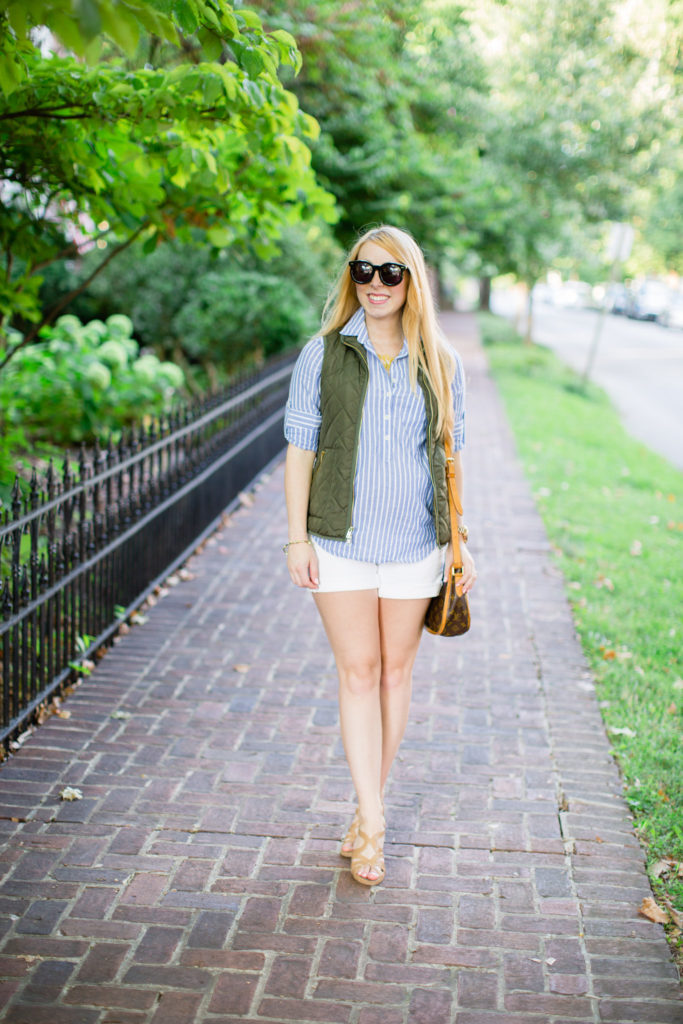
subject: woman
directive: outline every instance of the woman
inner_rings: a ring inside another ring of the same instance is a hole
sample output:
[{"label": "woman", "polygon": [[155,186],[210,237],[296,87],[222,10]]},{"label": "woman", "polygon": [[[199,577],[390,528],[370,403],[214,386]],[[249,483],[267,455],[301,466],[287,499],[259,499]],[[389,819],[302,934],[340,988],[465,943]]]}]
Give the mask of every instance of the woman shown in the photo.
[{"label": "woman", "polygon": [[[326,306],[321,333],[304,347],[293,372],[285,423],[288,446],[284,478],[290,538],[284,548],[293,584],[312,591],[337,664],[342,739],[359,805],[340,852],[351,859],[352,877],[364,885],[375,885],[385,878],[383,790],[407,724],[414,664],[429,600],[440,590],[449,532],[443,439],[452,435],[457,487],[462,494],[461,448],[464,442],[464,381],[461,363],[439,331],[422,252],[409,234],[391,226],[370,230],[357,241]],[[463,543],[463,592],[469,592],[476,577],[473,560]],[[458,523],[464,541],[468,531]]]}]

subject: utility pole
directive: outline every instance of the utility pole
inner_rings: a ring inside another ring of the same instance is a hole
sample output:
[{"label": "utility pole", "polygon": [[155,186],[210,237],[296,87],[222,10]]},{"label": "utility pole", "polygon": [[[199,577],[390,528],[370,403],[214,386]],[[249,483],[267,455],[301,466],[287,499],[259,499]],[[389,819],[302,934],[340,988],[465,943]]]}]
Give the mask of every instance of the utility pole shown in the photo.
[{"label": "utility pole", "polygon": [[586,364],[582,377],[582,386],[584,390],[590,378],[597,353],[607,311],[607,297],[610,285],[616,283],[620,268],[630,254],[633,242],[634,232],[630,224],[621,222],[612,224],[608,244],[608,255],[612,262],[609,282],[602,305],[598,313]]}]

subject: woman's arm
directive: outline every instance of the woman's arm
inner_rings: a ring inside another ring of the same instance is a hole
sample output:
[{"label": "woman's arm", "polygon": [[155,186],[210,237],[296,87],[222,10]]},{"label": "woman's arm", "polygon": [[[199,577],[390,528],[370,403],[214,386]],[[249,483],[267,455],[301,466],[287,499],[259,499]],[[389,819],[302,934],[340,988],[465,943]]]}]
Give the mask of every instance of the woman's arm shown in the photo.
[{"label": "woman's arm", "polygon": [[308,543],[307,516],[312,472],[316,452],[300,448],[290,443],[287,450],[285,469],[285,494],[288,522],[288,535],[287,564],[292,581],[298,586],[314,590],[318,587],[318,566],[317,557],[312,546]]}]

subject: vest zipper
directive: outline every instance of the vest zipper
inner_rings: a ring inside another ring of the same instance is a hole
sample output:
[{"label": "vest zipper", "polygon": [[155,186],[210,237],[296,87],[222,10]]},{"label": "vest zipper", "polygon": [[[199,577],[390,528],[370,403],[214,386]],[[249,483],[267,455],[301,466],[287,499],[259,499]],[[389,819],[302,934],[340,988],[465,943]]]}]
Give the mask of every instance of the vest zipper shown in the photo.
[{"label": "vest zipper", "polygon": [[369,381],[369,367],[367,358],[361,346],[350,345],[363,361],[366,367],[367,373],[361,401],[361,413],[358,419],[358,423],[356,431],[354,451],[354,458],[351,475],[351,501],[349,507],[349,523],[345,537],[345,543],[350,545],[354,529],[352,522],[355,499],[355,475],[358,457],[359,439],[363,416],[364,404],[367,393]]},{"label": "vest zipper", "polygon": [[437,488],[434,475],[434,469],[433,462],[434,450],[432,442],[432,424],[434,421],[434,411],[431,388],[424,388],[429,398],[430,410],[430,415],[428,418],[428,446],[429,444],[428,459],[430,476],[433,488],[435,529],[437,544],[439,540],[439,514]]},{"label": "vest zipper", "polygon": [[322,449],[317,456],[316,464],[313,471],[314,475],[318,472],[324,457],[326,449]]}]

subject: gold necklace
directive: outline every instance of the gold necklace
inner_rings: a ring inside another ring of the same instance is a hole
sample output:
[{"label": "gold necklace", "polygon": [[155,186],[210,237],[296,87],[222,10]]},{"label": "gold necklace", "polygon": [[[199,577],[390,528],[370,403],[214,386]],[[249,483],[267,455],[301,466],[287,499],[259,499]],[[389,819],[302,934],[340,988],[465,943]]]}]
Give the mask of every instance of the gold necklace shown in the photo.
[{"label": "gold necklace", "polygon": [[391,366],[396,356],[384,355],[377,353],[378,357],[381,361],[386,371],[390,373]]}]

